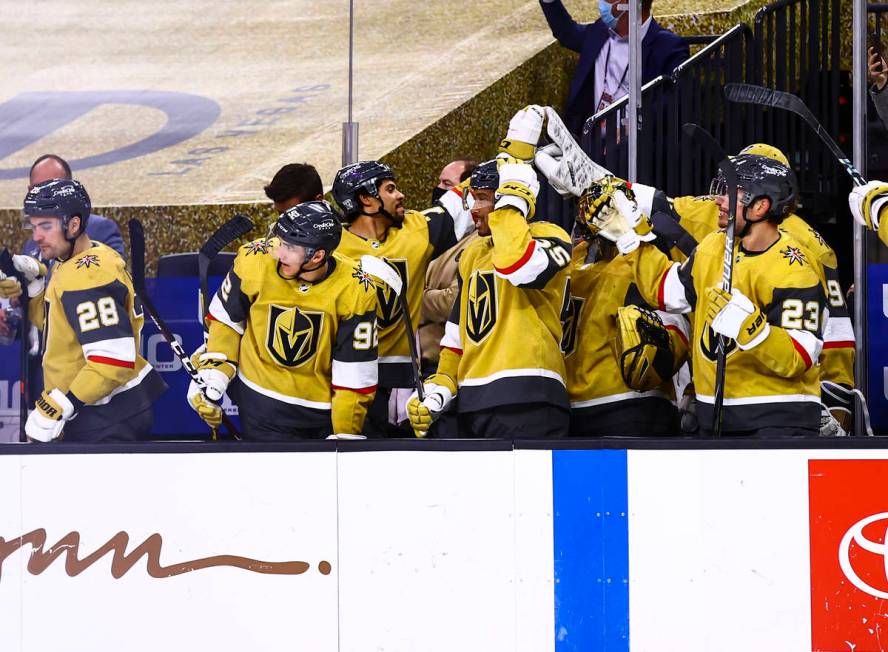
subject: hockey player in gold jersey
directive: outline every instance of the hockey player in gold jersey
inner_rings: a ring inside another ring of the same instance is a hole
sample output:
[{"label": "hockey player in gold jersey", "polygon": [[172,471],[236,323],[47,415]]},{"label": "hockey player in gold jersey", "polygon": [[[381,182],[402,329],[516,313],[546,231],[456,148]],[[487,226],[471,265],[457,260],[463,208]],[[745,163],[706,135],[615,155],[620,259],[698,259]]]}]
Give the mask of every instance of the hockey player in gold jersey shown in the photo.
[{"label": "hockey player in gold jersey", "polygon": [[[827,327],[823,333],[824,344],[820,365],[823,402],[845,430],[850,430],[852,399],[850,388],[854,387],[854,353],[855,339],[852,325],[839,280],[836,254],[816,230],[795,213],[789,213],[778,227],[794,237],[806,253],[807,259],[819,273],[826,289],[830,313]],[[680,197],[670,200],[661,192],[645,191],[636,184],[635,189],[648,196],[648,205],[642,204],[642,210],[650,214],[654,232],[669,243],[671,259],[682,262],[700,241],[718,228],[720,210],[712,195],[697,197]],[[777,147],[757,142],[741,150],[740,154],[762,155],[789,168],[789,161]]]},{"label": "hockey player in gold jersey", "polygon": [[[744,155],[733,158],[740,182],[732,292],[721,290],[726,235],[721,231],[707,235],[684,263],[672,263],[656,248],[644,243],[627,256],[642,295],[661,309],[677,313],[692,313],[691,355],[701,429],[707,435],[713,422],[716,358],[716,333],[728,337],[723,426],[725,434],[771,437],[819,434],[820,402],[818,359],[823,345],[821,330],[828,315],[826,295],[820,276],[798,241],[778,227],[781,220],[793,210],[797,191],[794,174],[789,168],[762,156]],[[722,227],[727,223],[726,185],[721,179],[716,187]],[[615,239],[623,230],[602,222],[602,233]]]},{"label": "hockey player in gold jersey", "polygon": [[[582,241],[574,247],[570,272],[570,297],[564,328],[563,346],[567,375],[567,387],[571,404],[570,436],[630,435],[647,436],[677,434],[678,426],[673,376],[686,359],[688,350],[688,326],[685,317],[660,311],[645,303],[634,282],[632,268],[627,258],[619,255],[614,244],[597,235],[591,227],[592,220],[599,206],[588,193],[579,207],[576,230]],[[625,183],[615,186],[612,178],[604,179],[598,199],[620,188],[631,197],[631,192]]]},{"label": "hockey player in gold jersey", "polygon": [[425,382],[426,399],[421,402],[414,396],[408,403],[408,412],[413,428],[421,437],[456,396],[460,430],[468,436],[491,438],[561,437],[567,433],[569,417],[564,361],[560,348],[562,336],[561,320],[567,297],[571,246],[569,236],[558,226],[542,221],[532,222],[539,185],[533,168],[512,157],[483,163],[472,174],[471,191],[476,199],[471,213],[480,237],[463,251],[458,264],[460,288],[445,330],[437,372]]},{"label": "hockey player in gold jersey", "polygon": [[244,439],[259,441],[286,441],[299,438],[354,437],[361,433],[368,404],[372,401],[377,385],[376,291],[372,280],[357,263],[335,250],[341,238],[341,224],[326,201],[310,201],[291,208],[280,215],[267,238],[254,241],[240,247],[233,266],[209,306],[209,336],[206,349],[197,356],[198,373],[207,385],[206,395],[192,382],[188,400],[209,425],[216,428],[221,420],[221,408],[217,402],[227,390],[239,408]]},{"label": "hockey player in gold jersey", "polygon": [[[143,313],[122,259],[112,248],[90,240],[85,231],[92,204],[84,187],[75,180],[51,180],[33,186],[24,200],[24,213],[43,258],[56,260],[50,281],[44,289],[42,279],[46,269],[33,258],[15,255],[14,263],[29,282],[30,315],[43,334],[43,368],[45,388],[24,428],[30,440],[46,442],[63,437],[66,441],[81,442],[127,441],[147,438],[153,424],[152,403],[166,388],[158,373],[139,354]],[[15,280],[0,279],[0,296],[11,296],[20,291]]]},{"label": "hockey player in gold jersey", "polygon": [[[421,298],[428,263],[456,243],[452,216],[440,206],[421,212],[403,209],[404,195],[398,190],[394,173],[388,166],[377,161],[364,161],[344,167],[337,172],[332,189],[333,197],[343,213],[346,224],[339,251],[357,260],[364,254],[383,258],[402,277],[412,324],[420,323]],[[397,297],[388,287],[378,285],[379,365],[379,391],[368,415],[365,430],[369,436],[409,436],[411,431],[398,429],[389,419],[389,400],[393,388],[413,388],[414,383],[407,332]]]}]

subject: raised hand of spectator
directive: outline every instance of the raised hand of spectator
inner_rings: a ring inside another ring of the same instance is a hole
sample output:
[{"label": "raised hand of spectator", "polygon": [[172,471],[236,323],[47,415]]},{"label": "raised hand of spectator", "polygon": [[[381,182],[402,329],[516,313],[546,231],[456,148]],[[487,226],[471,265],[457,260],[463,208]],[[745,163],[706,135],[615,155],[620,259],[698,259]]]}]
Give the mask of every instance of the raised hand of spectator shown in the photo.
[{"label": "raised hand of spectator", "polygon": [[872,47],[868,48],[868,78],[870,83],[877,92],[881,92],[888,81],[888,66],[881,54]]}]

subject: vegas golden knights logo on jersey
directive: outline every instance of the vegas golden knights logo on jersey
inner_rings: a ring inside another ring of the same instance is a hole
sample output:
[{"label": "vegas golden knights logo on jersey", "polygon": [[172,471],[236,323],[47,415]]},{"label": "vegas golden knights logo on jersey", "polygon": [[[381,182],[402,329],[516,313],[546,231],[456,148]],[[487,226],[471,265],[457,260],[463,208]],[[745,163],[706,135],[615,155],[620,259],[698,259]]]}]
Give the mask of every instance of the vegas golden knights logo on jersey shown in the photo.
[{"label": "vegas golden knights logo on jersey", "polygon": [[[712,361],[717,361],[717,335],[708,323],[704,327],[700,342],[700,346],[704,357]],[[725,344],[726,356],[729,356],[737,347],[736,341],[731,338],[725,338]]]},{"label": "vegas golden knights logo on jersey", "polygon": [[300,311],[296,306],[286,308],[272,304],[269,308],[268,329],[266,345],[275,360],[282,365],[290,367],[298,367],[310,360],[317,351],[323,320],[323,312]]},{"label": "vegas golden knights logo on jersey", "polygon": [[575,297],[565,294],[565,304],[562,314],[564,315],[562,324],[563,332],[561,346],[563,355],[566,357],[570,356],[576,349],[576,340],[581,313],[587,298],[579,297]]},{"label": "vegas golden knights logo on jersey", "polygon": [[[402,314],[401,305],[397,295],[386,285],[381,283],[377,285],[378,310],[378,328],[381,329],[387,328],[397,323]],[[382,259],[397,272],[403,282],[402,293],[407,298],[408,287],[407,261],[402,259],[395,260],[384,258]]]},{"label": "vegas golden knights logo on jersey", "polygon": [[466,331],[469,338],[477,344],[481,343],[490,333],[495,325],[497,317],[496,284],[495,271],[475,271],[470,277],[467,290],[467,308]]}]

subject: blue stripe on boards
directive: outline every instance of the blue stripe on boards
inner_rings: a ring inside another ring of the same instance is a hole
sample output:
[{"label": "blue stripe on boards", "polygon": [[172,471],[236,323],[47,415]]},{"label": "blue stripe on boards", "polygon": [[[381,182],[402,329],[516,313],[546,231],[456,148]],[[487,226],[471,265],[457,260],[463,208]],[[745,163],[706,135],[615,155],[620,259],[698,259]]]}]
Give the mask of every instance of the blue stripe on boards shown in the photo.
[{"label": "blue stripe on boards", "polygon": [[628,517],[626,450],[557,450],[552,452],[553,466],[553,506],[556,652],[629,652]]}]

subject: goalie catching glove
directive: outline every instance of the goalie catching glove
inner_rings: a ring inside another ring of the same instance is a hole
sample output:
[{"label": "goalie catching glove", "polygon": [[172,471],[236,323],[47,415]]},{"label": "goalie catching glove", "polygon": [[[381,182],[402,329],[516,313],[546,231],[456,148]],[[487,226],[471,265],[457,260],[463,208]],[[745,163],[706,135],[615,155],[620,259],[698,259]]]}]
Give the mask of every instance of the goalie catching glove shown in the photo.
[{"label": "goalie catching glove", "polygon": [[192,357],[192,361],[195,365],[198,377],[204,387],[192,379],[187,392],[187,398],[190,405],[207,424],[215,430],[221,423],[222,417],[222,408],[220,402],[231,380],[236,372],[236,365],[222,353],[206,352],[199,349]]},{"label": "goalie catching glove", "polygon": [[[21,255],[13,255],[12,260],[14,268],[21,273],[27,282],[28,297],[36,297],[42,293],[44,288],[44,281],[47,271],[46,266],[31,256]],[[0,272],[0,298],[7,299],[18,298],[22,293],[21,283],[18,278],[6,275]]]},{"label": "goalie catching glove", "polygon": [[651,310],[635,305],[617,308],[617,333],[616,346],[622,376],[626,386],[639,391],[648,391],[653,390],[672,378],[675,358],[669,333],[659,316]]},{"label": "goalie catching glove", "polygon": [[623,180],[609,175],[590,185],[579,200],[577,220],[590,238],[600,236],[615,243],[621,254],[627,254],[635,250],[642,241],[651,241],[656,237],[652,232],[649,220],[639,208],[629,184]]},{"label": "goalie catching glove", "polygon": [[527,162],[532,161],[543,128],[545,117],[544,109],[537,105],[528,105],[516,113],[510,121],[506,138],[501,141],[499,147],[500,156],[512,157]]},{"label": "goalie catching glove", "polygon": [[65,422],[75,417],[75,406],[71,399],[58,389],[54,389],[48,392],[44,391],[36,402],[35,410],[30,413],[25,425],[25,432],[27,437],[32,440],[42,442],[50,442],[60,437]]},{"label": "goalie catching glove", "polygon": [[719,287],[711,287],[706,290],[707,308],[707,317],[713,330],[720,335],[734,339],[741,350],[751,349],[764,341],[770,333],[770,326],[760,308],[756,306],[738,289],[728,292]]},{"label": "goalie catching glove", "polygon": [[421,403],[415,391],[409,398],[407,404],[407,414],[412,428],[418,438],[424,438],[427,434],[429,429],[434,422],[450,405],[457,391],[456,384],[451,377],[445,374],[436,373],[430,376],[422,386],[426,397]]}]

